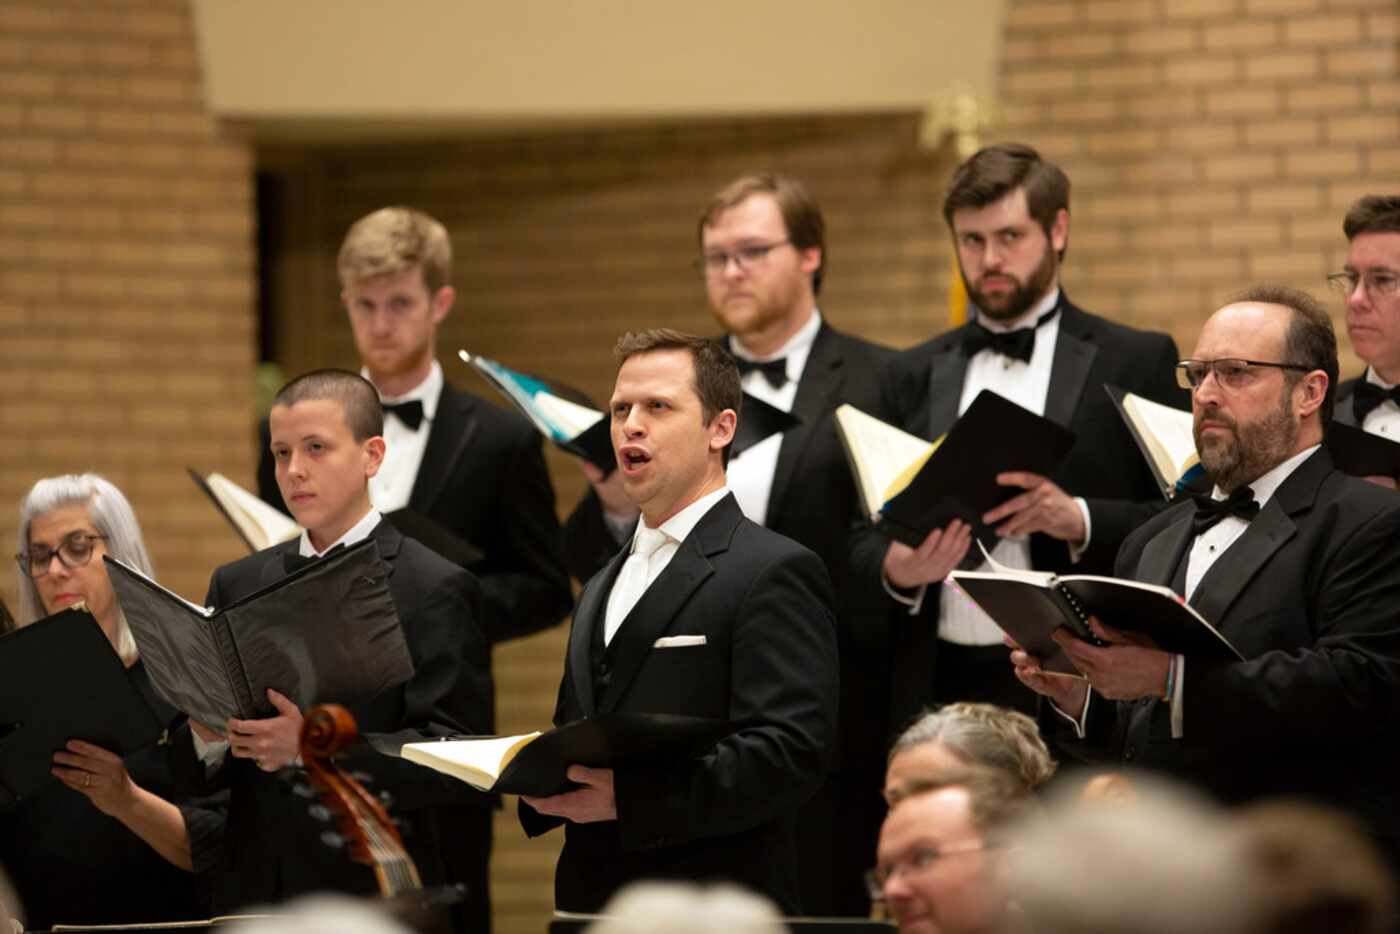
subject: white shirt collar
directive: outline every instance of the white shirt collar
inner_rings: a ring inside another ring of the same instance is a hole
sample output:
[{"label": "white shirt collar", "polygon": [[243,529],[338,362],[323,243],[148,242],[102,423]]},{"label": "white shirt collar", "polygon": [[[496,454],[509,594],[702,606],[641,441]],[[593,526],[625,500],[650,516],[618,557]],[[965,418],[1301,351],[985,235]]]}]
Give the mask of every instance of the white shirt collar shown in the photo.
[{"label": "white shirt collar", "polygon": [[1366,381],[1383,389],[1390,390],[1395,385],[1386,382],[1379,376],[1373,367],[1368,366],[1366,372]]},{"label": "white shirt collar", "polygon": [[1010,332],[1019,328],[1034,327],[1038,319],[1057,305],[1060,297],[1060,290],[1057,286],[1045,295],[1041,300],[1021,315],[1009,321],[996,321],[985,315],[973,306],[976,313],[976,318],[987,330],[995,332]]},{"label": "white shirt collar", "polygon": [[382,515],[377,509],[371,508],[362,519],[355,524],[335,542],[330,545],[323,551],[317,552],[311,544],[308,531],[303,529],[300,536],[298,553],[304,557],[319,557],[338,545],[343,544],[348,547],[361,541],[369,536],[381,521]]},{"label": "white shirt collar", "polygon": [[[1248,485],[1254,495],[1254,499],[1261,507],[1267,503],[1281,485],[1301,463],[1318,450],[1321,445],[1313,445],[1298,453],[1276,466]],[[1217,486],[1213,489],[1212,496],[1215,500],[1224,500],[1228,496]]]},{"label": "white shirt collar", "polygon": [[802,351],[804,357],[814,342],[822,323],[822,319],[819,309],[814,307],[808,321],[777,350],[769,355],[757,356],[745,347],[737,336],[731,336],[729,343],[731,351],[736,357],[757,362],[765,362],[769,360],[792,357],[795,352]]},{"label": "white shirt collar", "polygon": [[[434,418],[445,380],[440,364],[435,358],[431,363],[430,371],[423,381],[408,392],[397,396],[380,395],[381,402],[385,404],[394,404],[416,400],[421,401],[425,419],[430,421]],[[367,369],[361,368],[360,375],[366,379],[370,379]]]},{"label": "white shirt collar", "polygon": [[[724,485],[692,503],[661,524],[658,530],[677,542],[683,542],[710,509],[731,492],[728,486]],[[635,548],[636,537],[646,526],[645,518],[638,522],[637,531],[634,535],[632,548]]]}]

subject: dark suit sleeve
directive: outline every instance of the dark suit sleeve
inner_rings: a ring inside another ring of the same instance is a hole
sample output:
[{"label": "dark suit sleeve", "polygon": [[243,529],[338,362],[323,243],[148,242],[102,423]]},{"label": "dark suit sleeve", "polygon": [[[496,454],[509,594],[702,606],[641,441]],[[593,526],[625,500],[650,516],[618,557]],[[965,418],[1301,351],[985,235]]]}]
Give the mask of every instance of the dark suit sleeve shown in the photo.
[{"label": "dark suit sleeve", "polygon": [[620,768],[615,771],[615,788],[623,847],[630,849],[662,846],[748,830],[790,812],[810,796],[824,780],[834,740],[838,682],[832,596],[825,568],[814,554],[803,552],[776,562],[756,578],[732,623],[730,716],[736,731],[720,742],[710,754],[685,766]]},{"label": "dark suit sleeve", "polygon": [[[1185,742],[1195,744],[1273,748],[1292,746],[1317,747],[1374,743],[1381,748],[1390,745],[1400,694],[1400,508],[1391,508],[1375,516],[1349,537],[1317,572],[1322,583],[1316,590],[1316,606],[1308,608],[1316,641],[1308,648],[1269,651],[1243,662],[1223,663],[1188,656],[1185,666],[1184,711]],[[1269,618],[1242,621],[1244,625],[1269,626]]]},{"label": "dark suit sleeve", "polygon": [[478,543],[488,555],[479,569],[483,602],[480,621],[488,643],[493,644],[546,629],[561,621],[571,608],[572,596],[564,560],[562,536],[555,510],[555,499],[537,433],[523,426],[498,475],[496,541]]},{"label": "dark suit sleeve", "polygon": [[[1068,490],[1070,495],[1084,497],[1089,511],[1091,527],[1089,544],[1081,556],[1081,563],[1088,567],[1110,567],[1120,547],[1130,532],[1164,509],[1167,505],[1151,478],[1151,473],[1126,427],[1120,424],[1116,433],[1125,463],[1122,468],[1143,476],[1140,496],[1131,500],[1094,497],[1094,490]],[[1176,385],[1174,368],[1180,357],[1173,339],[1164,334],[1142,334],[1142,351],[1133,354],[1125,372],[1135,375],[1123,388],[1156,402],[1176,408],[1189,408],[1190,397]],[[1100,385],[1085,389],[1102,394],[1104,390]],[[1105,445],[1105,456],[1111,456],[1111,449]]]},{"label": "dark suit sleeve", "polygon": [[605,519],[603,507],[595,491],[590,488],[581,499],[566,521],[564,527],[564,546],[569,572],[579,583],[585,583],[611,560],[623,544],[615,538]]}]

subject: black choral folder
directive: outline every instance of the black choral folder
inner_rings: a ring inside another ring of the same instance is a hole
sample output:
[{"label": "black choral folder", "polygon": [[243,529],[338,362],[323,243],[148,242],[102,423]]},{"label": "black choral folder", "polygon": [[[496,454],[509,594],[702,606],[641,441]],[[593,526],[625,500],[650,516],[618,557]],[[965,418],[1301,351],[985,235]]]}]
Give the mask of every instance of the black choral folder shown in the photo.
[{"label": "black choral folder", "polygon": [[218,729],[231,717],[250,719],[275,715],[265,691],[272,687],[304,709],[322,701],[353,705],[409,680],[414,670],[388,584],[388,569],[371,538],[313,561],[267,587],[216,611],[194,605],[120,562],[104,556],[110,578],[157,694],[199,723]]},{"label": "black choral folder", "polygon": [[1027,471],[1048,476],[1059,466],[1075,441],[1075,433],[988,390],[981,391],[908,485],[884,505],[877,525],[893,538],[916,548],[932,530],[942,528],[956,518],[972,524],[978,539],[988,544],[996,542],[995,532],[982,522],[981,515],[1025,491],[996,483],[997,474],[1012,471]]},{"label": "black choral folder", "polygon": [[0,638],[0,787],[0,805],[25,798],[43,789],[51,780],[52,756],[71,739],[81,739],[124,756],[157,742],[163,727],[138,690],[104,632],[84,609],[69,608]]}]

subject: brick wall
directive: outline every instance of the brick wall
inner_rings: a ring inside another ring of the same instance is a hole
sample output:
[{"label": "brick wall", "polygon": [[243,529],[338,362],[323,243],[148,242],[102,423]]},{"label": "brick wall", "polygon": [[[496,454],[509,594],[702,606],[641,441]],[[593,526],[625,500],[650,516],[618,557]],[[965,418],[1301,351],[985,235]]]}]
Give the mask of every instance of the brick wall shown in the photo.
[{"label": "brick wall", "polygon": [[[180,593],[201,599],[211,568],[242,553],[239,542],[183,474],[186,464],[242,476],[251,474],[250,432],[254,294],[250,148],[224,132],[204,110],[190,13],[184,0],[137,0],[103,3],[88,0],[7,0],[0,5],[0,426],[7,441],[0,449],[0,550],[15,552],[14,505],[37,478],[64,472],[99,471],[121,486],[134,503],[161,579]],[[7,560],[0,590],[13,607],[16,594],[13,564]]]},{"label": "brick wall", "polygon": [[1076,299],[1090,309],[1174,334],[1183,353],[1190,351],[1200,324],[1229,292],[1256,281],[1279,281],[1307,289],[1329,301],[1342,337],[1344,375],[1359,368],[1341,329],[1342,302],[1326,292],[1324,274],[1339,269],[1346,251],[1340,220],[1349,203],[1364,193],[1400,190],[1400,9],[1393,0],[1012,0],[1005,32],[1003,94],[1009,125],[998,135],[1032,142],[1063,165],[1074,183],[1074,220],[1066,281]]}]

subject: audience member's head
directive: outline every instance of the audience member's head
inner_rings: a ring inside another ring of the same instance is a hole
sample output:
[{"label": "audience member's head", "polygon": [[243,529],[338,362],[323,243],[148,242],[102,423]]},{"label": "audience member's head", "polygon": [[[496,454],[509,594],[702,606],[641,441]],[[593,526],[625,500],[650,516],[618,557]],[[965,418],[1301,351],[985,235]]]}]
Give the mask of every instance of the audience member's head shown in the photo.
[{"label": "audience member's head", "polygon": [[228,929],[238,934],[411,934],[411,929],[390,918],[374,901],[339,895],[324,894],[303,897],[266,910],[276,914],[250,921],[233,923]]},{"label": "audience member's head", "polygon": [[39,480],[21,502],[18,535],[18,557],[19,625],[25,625],[83,601],[125,663],[134,663],[138,652],[109,580],[102,557],[107,554],[149,576],[154,576],[141,530],[130,503],[117,487],[96,474],[58,476]]},{"label": "audience member's head", "polygon": [[705,887],[683,882],[644,882],[628,885],[612,897],[601,912],[605,916],[588,927],[589,934],[651,934],[660,930],[672,934],[780,934],[786,930],[778,910],[768,899],[734,885],[723,884]]},{"label": "audience member's head", "polygon": [[1348,241],[1347,259],[1343,271],[1329,276],[1329,281],[1345,298],[1347,330],[1354,350],[1386,383],[1400,383],[1400,195],[1368,195],[1357,201],[1349,210],[1344,221],[1344,232]]},{"label": "audience member's head", "polygon": [[1260,908],[1265,921],[1258,929],[1259,934],[1382,934],[1393,929],[1396,901],[1395,883],[1376,847],[1350,818],[1314,805],[1280,801],[1259,803],[1242,810],[1236,823],[1246,850],[1268,894]]},{"label": "audience member's head", "polygon": [[1110,803],[1065,796],[1050,807],[1041,821],[1023,824],[1013,836],[1007,859],[1006,886],[1034,934],[1242,934],[1253,929],[1259,893],[1252,868],[1226,814],[1184,792],[1141,776],[1134,776],[1135,798]]},{"label": "audience member's head", "polygon": [[979,313],[994,320],[1009,321],[1029,311],[1058,285],[1058,270],[1068,246],[1070,182],[1064,172],[1026,144],[1008,143],[984,147],[956,169],[943,202],[943,214],[951,231],[964,285]]},{"label": "audience member's head", "polygon": [[1038,788],[1054,774],[1056,767],[1034,721],[1025,714],[995,705],[959,701],[922,715],[896,740],[890,752],[884,793],[887,801],[891,803],[901,795],[904,782],[912,776],[933,770],[971,766],[984,766],[1003,770],[1016,777],[1030,789]]},{"label": "audience member's head", "polygon": [[19,900],[2,869],[0,869],[0,934],[19,934],[24,930],[23,911]]},{"label": "audience member's head", "polygon": [[903,932],[934,931],[940,934],[989,934],[1005,929],[1007,899],[999,878],[1006,830],[1033,812],[1036,803],[1025,783],[1005,770],[967,767],[933,771],[908,778],[880,830],[876,866],[867,876],[871,897],[883,901],[888,915]]}]

